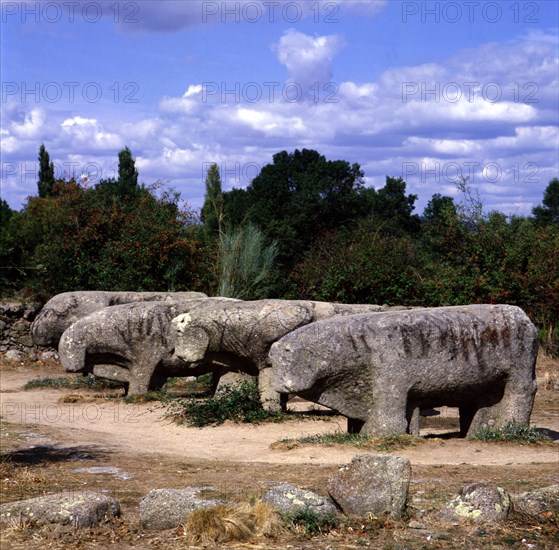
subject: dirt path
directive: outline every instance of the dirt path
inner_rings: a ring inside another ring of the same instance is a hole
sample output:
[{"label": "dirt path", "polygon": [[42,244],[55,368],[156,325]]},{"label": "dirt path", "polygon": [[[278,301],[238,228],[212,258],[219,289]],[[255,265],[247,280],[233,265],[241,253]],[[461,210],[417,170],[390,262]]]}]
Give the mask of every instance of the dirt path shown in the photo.
[{"label": "dirt path", "polygon": [[[312,420],[298,420],[253,426],[233,424],[201,429],[177,425],[163,418],[163,410],[154,408],[153,404],[127,404],[120,402],[92,402],[60,403],[60,399],[70,391],[46,389],[23,391],[22,387],[28,380],[54,374],[30,368],[4,368],[1,372],[1,411],[3,422],[36,426],[38,434],[36,445],[46,438],[51,444],[66,445],[95,445],[112,452],[128,454],[156,454],[174,458],[247,463],[336,465],[349,462],[353,456],[372,451],[336,446],[330,447],[302,446],[288,450],[271,449],[269,445],[283,438],[295,438],[312,434],[345,431],[346,425],[343,417],[329,417]],[[426,440],[422,445],[391,453],[400,456],[407,456],[415,465],[484,465],[503,466],[559,463],[559,448],[556,444],[537,447],[517,445],[500,445],[472,442],[457,438],[444,440],[436,438]],[[543,408],[537,406],[533,418],[533,424],[559,434],[559,404],[556,392],[548,397]]]}]

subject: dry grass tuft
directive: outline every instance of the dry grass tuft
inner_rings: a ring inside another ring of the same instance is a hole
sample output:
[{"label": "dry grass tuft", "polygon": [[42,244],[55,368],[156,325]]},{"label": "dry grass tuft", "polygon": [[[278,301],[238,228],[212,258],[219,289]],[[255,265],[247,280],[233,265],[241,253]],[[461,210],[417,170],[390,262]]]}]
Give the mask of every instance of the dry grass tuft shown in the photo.
[{"label": "dry grass tuft", "polygon": [[280,535],[285,530],[280,517],[274,507],[266,503],[260,501],[249,508],[255,522],[255,527],[257,534],[267,537],[274,538]]},{"label": "dry grass tuft", "polygon": [[80,393],[72,393],[62,397],[58,399],[58,402],[63,404],[70,403],[88,403],[97,402],[101,400],[105,400],[107,398],[101,398],[97,396],[88,395]]},{"label": "dry grass tuft", "polygon": [[196,510],[189,515],[185,527],[186,535],[190,543],[200,543],[204,544],[215,542],[246,541],[254,535],[255,531],[254,521],[250,513],[225,505],[219,505],[211,507]]},{"label": "dry grass tuft", "polygon": [[30,530],[34,523],[33,521],[27,518],[20,515],[20,517],[10,519],[4,527],[3,530],[3,536],[7,538],[11,536],[14,536],[20,533],[24,533]]},{"label": "dry grass tuft", "polygon": [[191,544],[202,544],[247,541],[257,536],[274,537],[280,534],[283,530],[280,518],[274,508],[266,504],[259,502],[253,506],[247,505],[240,505],[236,507],[225,505],[219,505],[197,510],[190,514],[185,525],[184,530],[186,537]]}]

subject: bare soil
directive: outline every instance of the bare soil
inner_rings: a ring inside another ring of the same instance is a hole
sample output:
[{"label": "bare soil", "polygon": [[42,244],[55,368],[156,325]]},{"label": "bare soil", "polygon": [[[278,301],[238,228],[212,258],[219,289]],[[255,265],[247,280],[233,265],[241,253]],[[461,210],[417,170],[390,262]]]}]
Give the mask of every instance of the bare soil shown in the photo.
[{"label": "bare soil", "polygon": [[[61,526],[12,525],[2,533],[1,548],[188,548],[182,530],[152,532],[144,530],[139,523],[138,500],[151,489],[164,487],[209,486],[232,503],[259,497],[266,482],[283,480],[325,495],[327,480],[339,467],[357,455],[373,451],[346,446],[272,445],[282,439],[346,430],[346,419],[319,411],[313,416],[293,414],[293,420],[256,425],[230,424],[200,429],[176,424],[164,417],[165,410],[154,403],[126,403],[114,393],[50,389],[22,390],[23,385],[31,379],[64,375],[59,364],[6,365],[0,362],[1,452],[0,472],[2,503],[65,490],[91,489],[115,496],[122,503],[122,518],[94,528],[77,531]],[[533,519],[516,515],[499,525],[442,524],[435,513],[462,485],[482,480],[494,481],[513,494],[559,482],[559,392],[555,383],[559,380],[559,362],[539,354],[538,378],[541,382],[531,423],[546,432],[555,442],[537,445],[501,444],[468,441],[457,437],[458,419],[454,409],[440,409],[438,415],[422,418],[422,443],[389,454],[408,457],[412,464],[412,482],[410,490],[410,518],[396,522],[380,518],[342,522],[336,529],[311,538],[303,532],[288,531],[276,540],[256,538],[248,544],[220,544],[215,547],[280,548],[559,548],[559,518],[552,514]],[[95,466],[119,468],[115,473],[89,473],[79,470]],[[292,409],[310,408],[296,399],[291,405]]]}]

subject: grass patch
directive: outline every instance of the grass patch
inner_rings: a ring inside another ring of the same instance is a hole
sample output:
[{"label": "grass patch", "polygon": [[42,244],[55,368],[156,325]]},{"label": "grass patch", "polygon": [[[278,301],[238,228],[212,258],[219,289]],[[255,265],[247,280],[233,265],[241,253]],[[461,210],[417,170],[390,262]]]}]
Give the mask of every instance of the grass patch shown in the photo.
[{"label": "grass patch", "polygon": [[316,445],[329,446],[340,445],[351,446],[363,449],[369,449],[381,452],[390,452],[412,446],[416,445],[423,440],[419,437],[407,434],[399,434],[370,438],[357,434],[351,433],[338,432],[329,434],[319,434],[292,439],[283,439],[270,445],[273,449],[288,450],[303,445]]},{"label": "grass patch", "polygon": [[48,377],[31,380],[24,385],[23,390],[30,390],[40,388],[63,389],[87,389],[98,390],[122,388],[124,384],[119,382],[98,377],[92,374],[85,374],[87,375],[72,377]]},{"label": "grass patch", "polygon": [[548,442],[552,440],[547,436],[537,431],[538,430],[524,424],[520,424],[515,422],[509,422],[502,428],[482,428],[467,438],[475,441],[498,442],[516,442],[534,444]]},{"label": "grass patch", "polygon": [[302,508],[294,512],[285,515],[285,519],[289,524],[292,530],[297,532],[301,531],[308,536],[314,536],[326,534],[336,527],[338,523],[338,519],[335,513],[325,514],[320,514],[309,508]]},{"label": "grass patch", "polygon": [[201,400],[185,399],[181,398],[167,399],[163,404],[167,411],[167,415],[173,418],[179,423],[186,423],[191,426],[202,427],[221,424],[228,420],[238,423],[259,423],[265,421],[280,421],[286,416],[281,413],[270,412],[263,409],[257,383],[244,381],[234,386],[226,386],[214,396]]}]

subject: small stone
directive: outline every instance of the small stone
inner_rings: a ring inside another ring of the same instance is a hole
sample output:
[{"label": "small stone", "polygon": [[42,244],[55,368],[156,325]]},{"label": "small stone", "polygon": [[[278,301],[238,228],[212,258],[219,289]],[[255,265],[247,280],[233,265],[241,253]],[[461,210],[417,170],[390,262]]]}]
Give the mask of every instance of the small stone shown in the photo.
[{"label": "small stone", "polygon": [[514,499],[514,509],[522,513],[530,515],[538,515],[547,512],[559,512],[559,484],[554,485],[523,493]]},{"label": "small stone", "polygon": [[481,482],[464,487],[459,494],[452,498],[443,509],[441,512],[441,518],[448,521],[463,520],[469,520],[477,522],[492,521],[499,521],[505,519],[511,511],[511,500],[509,495],[501,488],[490,482]]},{"label": "small stone", "polygon": [[262,496],[262,501],[271,505],[278,509],[280,513],[288,514],[302,510],[310,510],[320,515],[324,515],[337,514],[338,510],[332,501],[328,498],[317,494],[311,491],[299,488],[287,483],[275,483],[270,485],[269,490]]},{"label": "small stone", "polygon": [[59,360],[58,353],[55,351],[50,350],[52,351],[45,351],[41,353],[40,358],[41,361],[55,360]]},{"label": "small stone", "polygon": [[411,529],[415,529],[422,530],[427,529],[427,526],[423,523],[415,520],[411,520],[408,524],[408,527]]},{"label": "small stone", "polygon": [[54,523],[71,524],[77,527],[94,526],[106,517],[120,516],[120,504],[115,498],[89,491],[70,491],[62,493],[54,494],[0,505],[0,522],[9,522],[11,518],[16,517],[23,519],[31,519],[43,523]]},{"label": "small stone", "polygon": [[189,487],[181,489],[155,489],[151,491],[142,498],[139,503],[140,521],[145,528],[156,530],[173,529],[185,523],[188,515],[195,510],[223,504],[222,500],[201,498],[200,493],[211,488],[198,488]]},{"label": "small stone", "polygon": [[4,358],[4,362],[11,364],[20,364],[24,362],[26,358],[25,354],[19,350],[11,349],[5,353]]}]

